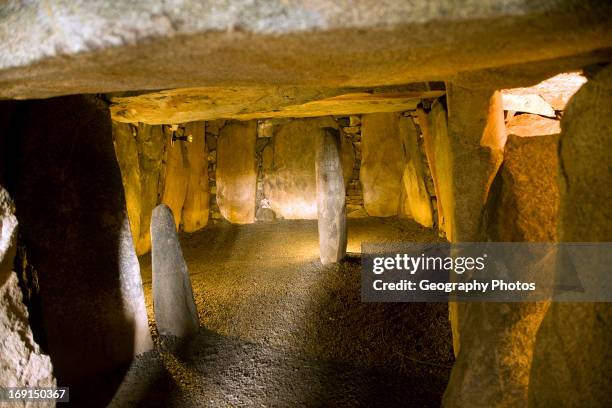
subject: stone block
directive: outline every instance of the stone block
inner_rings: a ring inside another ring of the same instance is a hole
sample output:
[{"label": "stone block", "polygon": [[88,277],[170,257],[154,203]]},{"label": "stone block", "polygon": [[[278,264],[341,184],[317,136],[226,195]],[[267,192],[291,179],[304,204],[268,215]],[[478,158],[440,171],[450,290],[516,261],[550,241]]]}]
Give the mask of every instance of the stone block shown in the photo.
[{"label": "stone block", "polygon": [[371,216],[385,217],[398,215],[402,183],[402,179],[405,163],[402,142],[399,131],[399,113],[377,113],[362,116],[362,130],[360,179],[362,184],[365,211]]},{"label": "stone block", "polygon": [[[327,127],[336,128],[336,123],[329,117],[311,119],[297,119],[279,126],[274,138],[273,146],[265,149],[264,153],[270,149],[269,157],[264,156],[264,195],[269,200],[271,209],[279,216],[286,219],[317,219],[317,213],[315,164],[316,144],[317,136],[321,134],[322,128]],[[354,159],[352,144],[343,138],[341,142],[342,168],[344,177],[347,183],[351,175]]]},{"label": "stone block", "polygon": [[224,218],[233,223],[240,224],[254,223],[255,219],[256,184],[257,176],[255,162],[255,146],[257,135],[257,121],[231,122],[221,129],[218,140],[216,180],[217,186],[217,203]]}]

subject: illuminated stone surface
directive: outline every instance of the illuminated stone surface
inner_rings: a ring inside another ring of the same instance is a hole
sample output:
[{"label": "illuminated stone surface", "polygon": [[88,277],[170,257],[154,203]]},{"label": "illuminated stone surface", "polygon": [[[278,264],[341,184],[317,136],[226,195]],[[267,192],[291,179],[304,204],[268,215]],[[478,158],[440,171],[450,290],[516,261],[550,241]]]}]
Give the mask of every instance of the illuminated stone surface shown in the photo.
[{"label": "illuminated stone surface", "polygon": [[362,116],[362,156],[360,172],[360,179],[362,184],[364,205],[366,212],[371,216],[378,216],[383,217],[394,216],[398,214],[404,166],[404,158],[402,142],[399,133],[399,113],[376,113]]},{"label": "illuminated stone surface", "polygon": [[231,122],[221,129],[217,143],[217,168],[216,172],[217,192],[217,203],[224,218],[233,223],[241,224],[252,223],[255,219],[256,182],[257,178],[255,163],[256,120],[247,122]]},{"label": "illuminated stone surface", "polygon": [[[279,125],[273,139],[273,144],[269,150],[270,156],[264,166],[264,195],[269,201],[270,207],[277,215],[287,219],[317,219],[316,183],[315,168],[317,139],[320,135],[323,127],[337,128],[335,121],[330,117],[313,119],[298,119]],[[342,165],[345,184],[351,175],[354,159],[351,143],[342,138],[341,145]]]},{"label": "illuminated stone surface", "polygon": [[517,115],[511,118],[506,125],[508,134],[512,134],[523,137],[537,136],[559,134],[561,130],[559,121],[555,119],[552,119],[532,114],[520,114],[522,115]]},{"label": "illuminated stone surface", "polygon": [[345,197],[345,192],[340,149],[340,133],[336,129],[326,128],[317,138],[316,163],[316,188],[320,258],[324,265],[342,260],[346,254],[347,239]]},{"label": "illuminated stone surface", "polygon": [[182,337],[197,333],[199,329],[198,315],[193,296],[191,283],[188,270],[182,252],[175,227],[172,211],[167,205],[161,204],[153,210],[151,226],[152,248],[151,254],[152,258],[152,273],[153,297],[156,325],[159,333],[163,335],[171,335]]},{"label": "illuminated stone surface", "polygon": [[159,191],[162,174],[162,163],[166,139],[160,126],[153,126],[142,124],[131,126],[127,124],[113,122],[113,139],[117,158],[121,171],[126,198],[126,202],[135,248],[138,255],[148,252],[151,246],[150,235],[150,229],[151,213],[153,209],[159,202]]},{"label": "illuminated stone surface", "polygon": [[194,232],[206,226],[208,221],[209,215],[210,195],[208,181],[208,163],[207,158],[208,154],[205,142],[204,122],[195,122],[185,124],[185,134],[193,137],[192,142],[188,143],[183,142],[187,147],[186,166],[189,172],[185,200],[182,209],[182,227],[185,232]]},{"label": "illuminated stone surface", "polygon": [[404,169],[401,182],[402,186],[399,209],[399,215],[411,218],[420,224],[426,227],[433,227],[433,214],[430,196],[425,185],[425,174],[418,143],[418,135],[413,120],[408,117],[401,117],[399,121],[399,126],[398,131],[403,142],[404,150],[406,153]]}]

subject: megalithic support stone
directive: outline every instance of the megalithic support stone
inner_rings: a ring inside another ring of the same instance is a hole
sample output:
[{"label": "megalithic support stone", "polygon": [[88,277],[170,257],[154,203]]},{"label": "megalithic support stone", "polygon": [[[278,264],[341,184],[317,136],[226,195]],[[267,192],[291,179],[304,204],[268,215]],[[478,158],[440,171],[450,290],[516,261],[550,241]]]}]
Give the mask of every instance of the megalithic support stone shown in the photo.
[{"label": "megalithic support stone", "polygon": [[191,283],[187,268],[178,239],[172,210],[166,204],[160,204],[152,212],[151,230],[152,248],[152,281],[155,319],[159,334],[183,337],[197,333],[199,326],[199,321],[196,306],[194,300]]},{"label": "megalithic support stone", "polygon": [[340,135],[338,130],[331,128],[324,128],[317,140],[316,161],[317,206],[320,255],[321,263],[326,264],[342,261],[346,254],[347,240],[345,198],[345,190],[340,151]]}]

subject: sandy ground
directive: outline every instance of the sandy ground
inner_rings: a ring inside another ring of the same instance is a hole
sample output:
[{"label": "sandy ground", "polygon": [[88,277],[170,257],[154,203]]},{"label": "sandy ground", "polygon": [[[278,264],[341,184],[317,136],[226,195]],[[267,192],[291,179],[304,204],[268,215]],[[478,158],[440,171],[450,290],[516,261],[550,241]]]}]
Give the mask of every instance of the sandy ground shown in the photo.
[{"label": "sandy ground", "polygon": [[416,304],[360,303],[360,268],[358,255],[362,241],[438,241],[433,232],[408,221],[371,219],[349,219],[349,259],[341,265],[324,267],[319,263],[316,221],[289,221],[241,226],[222,224],[210,226],[199,233],[181,235],[181,244],[190,272],[201,325],[200,333],[193,338],[181,341],[157,335],[153,319],[150,255],[140,258],[151,329],[157,349],[135,360],[111,406],[220,406],[279,406],[386,406],[421,407],[438,406],[450,373],[452,359],[450,327],[445,304]]}]

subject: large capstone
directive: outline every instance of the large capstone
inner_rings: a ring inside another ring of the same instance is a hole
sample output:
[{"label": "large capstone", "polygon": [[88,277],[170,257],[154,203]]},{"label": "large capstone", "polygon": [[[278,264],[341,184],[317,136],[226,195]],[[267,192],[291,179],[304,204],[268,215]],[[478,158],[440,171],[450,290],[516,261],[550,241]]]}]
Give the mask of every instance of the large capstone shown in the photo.
[{"label": "large capstone", "polygon": [[152,276],[153,296],[156,325],[160,334],[182,337],[197,333],[199,326],[199,321],[188,270],[182,252],[175,227],[175,223],[172,211],[167,205],[161,204],[153,210],[151,225],[152,249]]}]

